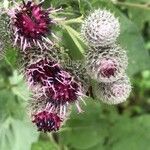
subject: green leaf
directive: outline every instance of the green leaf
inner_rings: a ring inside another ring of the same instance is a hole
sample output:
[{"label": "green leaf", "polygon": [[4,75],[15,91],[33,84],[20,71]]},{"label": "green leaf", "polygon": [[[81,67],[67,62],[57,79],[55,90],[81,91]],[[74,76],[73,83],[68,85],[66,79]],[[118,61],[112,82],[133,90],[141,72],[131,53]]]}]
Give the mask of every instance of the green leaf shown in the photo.
[{"label": "green leaf", "polygon": [[118,39],[122,46],[122,47],[126,48],[128,57],[129,59],[128,71],[129,75],[132,75],[140,71],[147,69],[149,69],[150,67],[149,59],[150,59],[149,55],[144,46],[144,41],[137,28],[132,22],[120,13],[119,12],[121,24],[121,34]]},{"label": "green leaf", "polygon": [[12,68],[16,68],[17,64],[16,61],[17,63],[17,58],[18,54],[16,49],[11,47],[12,46],[7,46],[6,50],[5,51],[5,60]]},{"label": "green leaf", "polygon": [[136,23],[140,30],[142,30],[143,29],[145,24],[143,23],[148,22],[150,23],[150,14],[149,16],[150,10],[143,10],[135,8],[129,8],[129,13],[132,20],[133,22],[134,20],[135,25]]},{"label": "green leaf", "polygon": [[[150,8],[149,10],[145,8],[147,7],[148,9],[148,1],[146,0],[127,0],[127,2],[128,2],[133,5],[135,5],[131,7],[128,7],[128,12],[130,17],[133,22],[134,20],[135,25],[136,23],[137,25],[138,26],[140,30],[142,30],[145,24],[143,23],[148,22],[150,23],[150,17],[149,12],[150,14]],[[145,7],[141,8],[135,6],[137,5],[139,5],[140,4],[144,6],[145,4]]]},{"label": "green leaf", "polygon": [[123,117],[118,120],[118,121],[112,129],[112,131],[109,138],[110,139],[109,144],[111,150],[118,150],[126,148],[126,150],[142,150],[140,149],[148,150],[150,146],[150,142],[149,144],[150,138],[150,118],[149,120],[150,116],[148,115],[142,115],[144,116],[134,118],[132,119],[127,118]]},{"label": "green leaf", "polygon": [[[113,118],[114,120],[108,130],[109,130],[109,134],[104,143],[103,142],[103,146],[101,143],[98,143],[93,147],[85,150],[97,150],[101,149],[114,150],[120,150],[126,148],[126,150],[139,150],[143,149],[148,150],[150,146],[149,142],[150,138],[150,135],[148,134],[150,131],[150,126],[149,115],[144,115],[140,117],[133,118],[128,118],[122,115],[123,116],[118,116],[116,120]],[[105,128],[102,130],[106,130]]]},{"label": "green leaf", "polygon": [[81,37],[80,38],[80,33],[78,32],[68,25],[63,25],[63,26],[67,32],[64,32],[63,36],[64,40],[63,41],[66,46],[66,48],[70,49],[69,50],[69,53],[72,58],[75,59],[79,59],[83,58],[84,49]]},{"label": "green leaf", "polygon": [[33,143],[32,148],[32,150],[58,150],[58,146],[56,146],[56,144],[49,139],[50,140],[46,139],[41,139],[35,143]]},{"label": "green leaf", "polygon": [[92,9],[92,5],[91,5],[90,1],[84,0],[78,0],[80,10],[81,14],[85,14],[84,13],[85,10],[89,10]]},{"label": "green leaf", "polygon": [[107,137],[108,133],[109,124],[101,114],[101,109],[100,104],[98,104],[91,101],[93,100],[88,100],[92,102],[88,102],[86,107],[84,109],[85,112],[82,114],[77,114],[76,110],[72,113],[71,117],[66,124],[65,128],[60,132],[60,139],[62,144],[65,144],[78,150],[81,149],[87,149],[92,148],[99,143],[102,147],[106,137]]},{"label": "green leaf", "polygon": [[20,103],[17,97],[15,97],[11,90],[5,89],[6,90],[1,90],[0,93],[0,121],[2,121],[8,117],[10,117],[22,119],[23,118],[25,111],[24,113],[24,108]]},{"label": "green leaf", "polygon": [[31,144],[37,140],[38,136],[38,132],[32,127],[30,123],[24,121],[24,122],[17,120],[12,119],[14,118],[7,118],[5,121],[0,124],[0,149],[3,150],[30,150],[31,148]]},{"label": "green leaf", "polygon": [[12,84],[12,89],[13,93],[21,98],[26,101],[29,100],[30,96],[30,94],[28,88],[23,79],[23,75],[21,73],[20,76],[16,70],[13,72],[13,76],[9,78],[10,82],[11,86]]},{"label": "green leaf", "polygon": [[9,79],[11,80],[9,80],[11,84],[5,84],[3,88],[0,92],[0,149],[3,150],[30,150],[31,145],[38,137],[38,133],[31,125],[31,123],[29,123],[24,120],[25,116],[25,112],[21,102],[19,98],[18,100],[18,97],[14,95],[13,91],[12,93],[13,86],[18,85],[18,82],[19,84],[21,80],[20,76],[16,76],[18,75],[14,73],[14,76]]}]

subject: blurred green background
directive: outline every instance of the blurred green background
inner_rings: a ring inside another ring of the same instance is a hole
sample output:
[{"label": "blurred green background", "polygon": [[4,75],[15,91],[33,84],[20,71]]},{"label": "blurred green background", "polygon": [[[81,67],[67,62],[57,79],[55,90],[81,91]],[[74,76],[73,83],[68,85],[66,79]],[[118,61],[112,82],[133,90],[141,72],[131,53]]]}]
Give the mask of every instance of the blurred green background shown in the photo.
[{"label": "blurred green background", "polygon": [[[29,98],[29,93],[21,75],[18,70],[16,60],[18,59],[16,50],[10,47],[7,48],[4,58],[0,62],[0,150],[149,150],[150,148],[150,1],[148,0],[98,0],[45,0],[45,7],[53,6],[57,8],[61,7],[65,10],[57,15],[66,17],[66,21],[53,30],[63,40],[58,44],[68,50],[69,54],[72,59],[77,59],[81,58],[86,47],[82,41],[79,33],[80,31],[80,24],[83,18],[91,11],[97,8],[105,8],[109,9],[119,17],[121,24],[121,34],[118,39],[120,44],[127,49],[129,60],[128,74],[130,77],[133,87],[132,92],[127,102],[116,106],[110,106],[102,103],[98,100],[93,98],[88,98],[86,102],[88,106],[82,106],[85,112],[82,114],[78,114],[76,109],[73,110],[70,118],[59,132],[50,134],[44,134],[37,132],[36,128],[34,127],[27,116],[27,110],[26,105]],[[3,7],[7,7],[7,0],[1,1],[0,6]]]}]

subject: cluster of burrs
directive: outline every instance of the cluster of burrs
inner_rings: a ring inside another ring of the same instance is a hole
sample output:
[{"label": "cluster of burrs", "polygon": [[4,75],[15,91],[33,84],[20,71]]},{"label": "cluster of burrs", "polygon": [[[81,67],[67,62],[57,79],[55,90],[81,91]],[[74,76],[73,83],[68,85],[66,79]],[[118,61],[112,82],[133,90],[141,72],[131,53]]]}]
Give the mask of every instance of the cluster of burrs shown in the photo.
[{"label": "cluster of burrs", "polygon": [[85,98],[89,88],[89,74],[93,80],[94,79],[98,81],[95,91],[97,97],[104,101],[105,103],[114,104],[120,103],[126,100],[131,90],[130,82],[128,78],[125,74],[128,62],[126,52],[119,45],[115,44],[120,31],[119,21],[108,11],[100,9],[89,15],[82,26],[82,34],[89,46],[89,49],[86,54],[86,67],[84,64],[84,60],[76,61],[72,61],[66,51],[62,48],[58,46],[58,40],[56,43],[54,39],[60,39],[52,32],[54,26],[59,25],[60,18],[53,17],[62,9],[57,10],[53,8],[43,9],[43,1],[37,5],[34,1],[28,0],[26,2],[22,0],[22,3],[18,3],[14,2],[9,9],[0,14],[0,51],[4,51],[4,49],[9,49],[12,45],[16,50],[19,57],[18,59],[21,64],[21,73],[23,73],[25,80],[31,92],[31,97],[29,101],[29,113],[32,121],[37,127],[39,131],[50,132],[59,130],[60,128],[69,117],[71,106],[75,105],[79,113],[82,112],[80,105],[81,100],[85,104]]},{"label": "cluster of burrs", "polygon": [[128,97],[131,91],[131,84],[125,72],[126,72],[128,61],[126,52],[120,45],[116,44],[117,39],[120,33],[120,25],[119,21],[110,11],[106,10],[99,9],[97,10],[96,10],[87,17],[83,23],[81,33],[85,40],[88,44],[89,48],[87,52],[86,53],[86,65],[87,71],[90,77],[98,82],[95,88],[95,94],[97,98],[108,104],[118,104],[124,102]]},{"label": "cluster of burrs", "polygon": [[81,62],[73,62],[69,59],[63,60],[61,48],[58,47],[53,37],[57,37],[52,31],[53,26],[57,25],[60,18],[57,19],[53,14],[60,10],[56,10],[53,8],[44,9],[42,6],[43,3],[36,4],[35,1],[27,0],[27,2],[17,3],[13,4],[11,8],[5,12],[1,13],[0,20],[0,28],[1,26],[0,35],[2,40],[0,40],[0,50],[7,47],[7,43],[15,47],[19,54],[19,62],[23,61],[23,65],[21,71],[23,74],[29,88],[32,94],[29,103],[29,113],[31,117],[32,121],[37,127],[39,131],[47,132],[56,131],[60,129],[60,128],[68,117],[70,113],[70,107],[74,104],[77,106],[78,112],[82,112],[80,105],[80,101],[84,101],[83,99],[85,95],[88,88],[85,85],[88,83],[83,81],[86,73],[85,69],[81,67]]}]

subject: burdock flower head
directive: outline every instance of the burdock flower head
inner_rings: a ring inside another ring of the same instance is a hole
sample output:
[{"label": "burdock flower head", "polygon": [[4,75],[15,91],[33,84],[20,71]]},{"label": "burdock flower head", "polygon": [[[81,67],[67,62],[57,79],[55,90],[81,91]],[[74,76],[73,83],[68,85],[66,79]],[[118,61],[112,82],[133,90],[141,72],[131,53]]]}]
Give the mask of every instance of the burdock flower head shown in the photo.
[{"label": "burdock flower head", "polygon": [[119,35],[120,31],[120,25],[118,19],[110,12],[106,10],[105,10],[100,9],[96,10],[87,17],[87,18],[84,22],[82,26],[81,32],[83,36],[89,45],[94,46],[107,46],[112,44],[115,43],[116,40]]},{"label": "burdock flower head", "polygon": [[[27,79],[32,91],[36,93],[41,93],[43,96],[43,94],[48,97],[50,102],[54,104],[52,105],[59,106],[66,106],[70,103],[75,103],[80,113],[81,109],[79,105],[79,99],[83,99],[81,97],[84,95],[82,91],[82,87],[80,83],[81,82],[76,81],[74,77],[71,74],[61,67],[59,63],[51,60],[47,58],[41,58],[36,61],[31,62],[26,68],[25,71],[25,75]],[[38,88],[34,88],[37,87],[38,85]]]},{"label": "burdock flower head", "polygon": [[51,8],[45,10],[42,6],[42,3],[38,4],[37,4],[33,1],[28,0],[26,3],[24,0],[22,4],[16,4],[16,7],[11,9],[8,13],[8,14],[10,17],[10,24],[12,35],[13,33],[12,37],[14,40],[14,45],[19,45],[21,49],[23,49],[24,52],[28,47],[37,46],[41,48],[39,49],[43,49],[48,47],[48,46],[53,44],[49,38],[48,36],[51,34],[51,28],[54,23],[54,20],[48,16],[50,14],[55,11]]},{"label": "burdock flower head", "polygon": [[[29,116],[30,116],[32,121],[37,127],[38,131],[46,132],[50,132],[57,131],[62,127],[70,115],[70,106],[64,107],[58,105],[54,105],[50,100],[50,98],[40,93],[33,93],[32,97],[28,102],[28,107],[27,107],[29,111]],[[41,92],[40,90],[39,92]]]},{"label": "burdock flower head", "polygon": [[66,109],[61,109],[61,107],[53,105],[50,101],[49,98],[43,95],[33,95],[32,99],[30,99],[28,107],[29,109],[29,114],[31,117],[32,122],[36,125],[39,131],[48,132],[56,131],[60,129],[66,121],[68,118],[70,114],[70,106],[64,108]]},{"label": "burdock flower head", "polygon": [[115,45],[111,46],[113,47],[104,48],[98,47],[94,48],[90,48],[87,54],[86,60],[87,66],[87,71],[91,78],[95,79],[101,82],[111,82],[115,81],[120,78],[121,78],[125,71],[127,67],[128,61],[127,54],[126,56],[126,51],[119,46]]},{"label": "burdock flower head", "polygon": [[128,77],[126,75],[124,76],[118,80],[114,82],[110,83],[98,83],[98,84],[95,89],[95,94],[97,97],[98,98],[105,103],[110,104],[118,104],[123,102],[127,100],[126,99],[129,97],[131,90],[131,84]]},{"label": "burdock flower head", "polygon": [[32,116],[33,118],[32,122],[35,123],[38,129],[38,131],[48,132],[55,131],[59,130],[59,129],[61,125],[62,120],[61,119],[56,113],[52,113],[48,111],[44,111],[46,110],[39,112],[36,114],[35,114]]}]

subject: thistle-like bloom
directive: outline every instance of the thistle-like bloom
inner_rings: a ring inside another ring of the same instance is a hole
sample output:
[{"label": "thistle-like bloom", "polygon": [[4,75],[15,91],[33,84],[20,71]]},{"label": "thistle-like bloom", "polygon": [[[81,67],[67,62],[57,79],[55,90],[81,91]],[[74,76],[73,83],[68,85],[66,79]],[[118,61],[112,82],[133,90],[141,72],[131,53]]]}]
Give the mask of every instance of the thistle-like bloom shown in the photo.
[{"label": "thistle-like bloom", "polygon": [[131,90],[131,84],[128,77],[127,76],[123,76],[122,78],[114,82],[110,83],[98,83],[98,84],[95,89],[95,94],[97,98],[98,98],[105,103],[110,104],[118,104],[123,102],[127,100],[126,99],[129,97]]},{"label": "thistle-like bloom", "polygon": [[55,131],[59,130],[59,129],[61,125],[62,120],[61,119],[56,113],[52,113],[47,111],[42,111],[38,113],[33,115],[33,119],[32,122],[35,123],[38,129],[38,131],[48,132]]},{"label": "thistle-like bloom", "polygon": [[11,31],[13,35],[12,37],[14,40],[14,45],[19,45],[22,50],[25,51],[27,47],[28,48],[30,47],[37,46],[41,49],[43,50],[45,48],[47,49],[49,45],[53,45],[53,44],[49,38],[48,36],[51,34],[51,28],[54,23],[54,19],[53,21],[49,16],[54,10],[52,8],[46,9],[46,10],[42,8],[42,3],[38,4],[37,4],[33,1],[28,0],[26,3],[23,0],[23,4],[17,5],[16,8],[11,9],[8,13],[8,14],[10,17],[10,23]]},{"label": "thistle-like bloom", "polygon": [[63,107],[56,106],[52,104],[48,97],[47,97],[43,95],[42,96],[38,95],[33,95],[32,100],[31,98],[28,102],[29,104],[28,106],[29,114],[31,117],[32,121],[37,127],[39,131],[48,132],[56,131],[60,129],[64,124],[69,117],[70,115],[70,106],[62,108]]},{"label": "thistle-like bloom", "polygon": [[37,84],[45,85],[44,83],[48,81],[51,83],[51,80],[55,80],[56,75],[58,75],[58,74],[61,70],[61,68],[59,64],[54,61],[50,60],[49,59],[45,57],[45,58],[40,57],[32,60],[31,61],[25,69],[27,71],[25,71],[28,82],[31,87],[34,86],[39,85]]},{"label": "thistle-like bloom", "polygon": [[102,46],[102,47],[110,45],[115,43],[116,40],[119,35],[120,31],[120,25],[118,19],[110,12],[106,10],[103,10],[99,9],[97,10],[96,10],[87,17],[82,26],[81,33],[89,45],[94,46]]},{"label": "thistle-like bloom", "polygon": [[106,48],[97,47],[95,48],[90,48],[87,54],[86,62],[87,66],[87,71],[91,78],[95,79],[101,82],[111,82],[115,81],[120,78],[121,78],[123,74],[124,74],[128,64],[128,59],[126,53],[127,52],[120,47],[121,46],[114,45],[114,46]]},{"label": "thistle-like bloom", "polygon": [[[49,98],[49,101],[55,106],[62,106],[60,109],[64,108],[66,105],[67,107],[69,103],[75,103],[80,113],[81,109],[79,105],[79,101],[77,100],[81,99],[82,101],[82,96],[84,95],[82,91],[82,87],[80,83],[74,79],[74,77],[68,72],[63,69],[59,64],[54,61],[52,61],[47,58],[42,58],[32,62],[27,66],[25,71],[25,75],[27,79],[32,91],[39,94],[44,95]],[[38,89],[37,87],[38,85]]]}]

